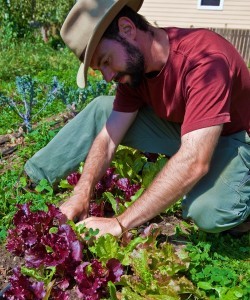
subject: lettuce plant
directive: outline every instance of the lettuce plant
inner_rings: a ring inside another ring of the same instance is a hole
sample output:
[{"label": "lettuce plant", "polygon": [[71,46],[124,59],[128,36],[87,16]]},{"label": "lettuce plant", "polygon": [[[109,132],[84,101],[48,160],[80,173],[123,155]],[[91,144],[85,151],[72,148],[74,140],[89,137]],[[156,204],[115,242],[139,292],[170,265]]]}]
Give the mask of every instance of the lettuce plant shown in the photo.
[{"label": "lettuce plant", "polygon": [[[105,174],[100,181],[96,184],[93,195],[94,200],[90,203],[90,207],[89,214],[92,216],[96,216],[101,217],[105,215],[105,211],[109,213],[113,210],[113,212],[117,213],[124,210],[123,205],[127,202],[131,201],[131,197],[135,195],[141,188],[141,183],[131,183],[128,178],[120,178],[120,175],[115,173],[116,169],[115,167],[111,167],[107,169]],[[80,178],[81,174],[78,172],[73,172],[66,178],[67,184],[63,184],[66,188],[68,184],[73,187],[75,186]],[[103,200],[104,198],[108,200],[108,203]],[[113,206],[110,209],[110,203]]]},{"label": "lettuce plant", "polygon": [[32,282],[29,277],[24,275],[21,273],[21,269],[17,267],[13,269],[13,274],[11,278],[10,279],[11,289],[7,290],[3,296],[7,299],[18,299],[22,300],[31,299],[42,300],[46,294],[44,284],[43,282]]},{"label": "lettuce plant", "polygon": [[82,299],[100,299],[100,297],[107,294],[107,286],[109,281],[115,282],[118,281],[123,273],[123,269],[120,263],[117,259],[111,259],[104,265],[96,259],[84,257],[84,246],[83,241],[78,233],[74,231],[70,225],[62,223],[64,218],[61,212],[53,205],[48,205],[48,212],[42,211],[31,212],[30,204],[18,205],[18,210],[13,219],[14,228],[10,230],[7,239],[7,250],[17,256],[24,258],[25,266],[21,268],[14,269],[13,275],[10,279],[10,289],[5,292],[4,296],[7,299],[44,299],[45,296],[52,299],[69,299],[68,291],[75,285]]},{"label": "lettuce plant", "polygon": [[106,287],[109,281],[114,282],[118,282],[123,274],[123,269],[120,262],[116,259],[111,259],[107,262],[106,267],[103,267],[102,263],[96,259],[94,259],[90,262],[86,262],[77,267],[75,274],[75,278],[78,285],[77,290],[80,299],[93,300],[97,300],[107,296]]}]

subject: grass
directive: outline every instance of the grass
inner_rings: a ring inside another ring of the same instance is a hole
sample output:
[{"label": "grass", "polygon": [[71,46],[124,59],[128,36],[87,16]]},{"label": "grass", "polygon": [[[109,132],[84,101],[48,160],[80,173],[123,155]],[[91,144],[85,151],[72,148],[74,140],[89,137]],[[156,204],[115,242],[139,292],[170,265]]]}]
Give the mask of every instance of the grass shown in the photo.
[{"label": "grass", "polygon": [[64,82],[71,86],[76,86],[75,75],[78,69],[79,63],[73,54],[66,47],[60,48],[57,50],[53,49],[49,44],[45,44],[39,40],[30,42],[25,40],[21,40],[11,45],[7,48],[0,48],[1,59],[0,62],[0,76],[1,80],[0,87],[0,91],[4,88],[7,92],[12,90],[16,76],[30,75],[34,78],[37,78],[39,81],[47,83],[51,80],[53,76],[57,76],[59,80]]},{"label": "grass", "polygon": [[[186,275],[196,285],[206,292],[209,299],[219,299],[230,300],[239,299],[248,300],[250,296],[250,266],[249,261],[250,257],[249,236],[244,234],[241,238],[236,238],[223,234],[206,234],[191,228],[185,236],[189,241],[187,248],[190,259],[190,266]],[[67,196],[67,192],[63,194],[55,194],[43,183],[40,187],[40,192],[32,193],[24,189],[26,183],[24,178],[17,187],[17,181],[25,161],[41,148],[46,145],[53,136],[57,133],[58,129],[54,129],[53,124],[45,121],[48,116],[52,116],[64,110],[65,106],[59,101],[54,101],[36,121],[41,123],[35,130],[24,137],[24,143],[19,145],[15,154],[10,160],[6,157],[1,157],[0,168],[0,202],[1,206],[0,219],[0,240],[4,241],[7,229],[11,226],[13,214],[16,210],[16,204],[31,201],[36,204],[38,208],[42,208],[46,202],[57,203]],[[30,42],[26,40],[17,42],[4,49],[0,48],[0,75],[1,79],[0,86],[0,92],[15,96],[15,77],[27,74],[32,76],[42,83],[50,83],[54,75],[56,77],[67,86],[76,86],[75,77],[78,67],[78,63],[71,53],[65,48],[54,50],[51,46],[40,41]],[[21,122],[12,111],[6,106],[1,108],[0,117],[0,134],[16,131]]]},{"label": "grass", "polygon": [[[0,54],[1,58],[0,63],[0,92],[9,97],[15,98],[17,96],[16,91],[16,85],[15,80],[17,76],[29,75],[41,84],[49,84],[52,82],[52,78],[55,76],[68,87],[73,87],[77,90],[76,79],[76,74],[79,64],[74,55],[65,47],[58,50],[53,49],[50,44],[43,43],[40,39],[31,40],[19,40],[12,43],[7,47],[0,47]],[[1,111],[0,128],[0,134],[2,134],[16,130],[20,125],[20,121],[17,115],[8,107],[6,107]],[[65,105],[63,106],[58,100],[45,110],[40,117],[43,117],[55,114],[65,109]],[[34,122],[38,121],[37,118]]]}]

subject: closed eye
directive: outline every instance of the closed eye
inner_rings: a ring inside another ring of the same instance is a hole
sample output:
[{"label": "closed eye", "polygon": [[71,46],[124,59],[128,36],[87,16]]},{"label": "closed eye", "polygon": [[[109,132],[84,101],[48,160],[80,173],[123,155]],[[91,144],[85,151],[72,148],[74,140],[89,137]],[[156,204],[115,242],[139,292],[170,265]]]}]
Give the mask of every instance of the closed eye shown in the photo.
[{"label": "closed eye", "polygon": [[110,62],[110,58],[109,57],[105,59],[102,63],[103,66],[109,66]]}]

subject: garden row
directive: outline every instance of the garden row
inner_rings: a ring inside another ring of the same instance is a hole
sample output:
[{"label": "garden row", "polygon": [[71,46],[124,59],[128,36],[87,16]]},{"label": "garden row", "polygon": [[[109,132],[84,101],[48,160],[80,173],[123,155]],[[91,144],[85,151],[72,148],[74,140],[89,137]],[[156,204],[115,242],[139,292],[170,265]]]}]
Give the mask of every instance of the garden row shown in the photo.
[{"label": "garden row", "polygon": [[[77,66],[70,53],[64,48],[56,50],[32,38],[20,41],[17,49],[17,41],[1,50],[0,70],[2,79],[0,89],[1,108],[0,117],[1,134],[17,132],[23,126],[22,141],[11,155],[1,156],[0,201],[1,205],[0,232],[1,241],[14,256],[20,256],[23,262],[13,272],[9,279],[11,287],[6,293],[7,299],[69,299],[72,290],[77,290],[79,299],[201,299],[247,300],[250,298],[249,238],[246,234],[237,239],[228,235],[220,234],[213,235],[200,232],[193,224],[184,222],[180,216],[180,202],[157,218],[119,238],[109,235],[96,239],[97,232],[81,227],[77,227],[72,223],[61,224],[61,215],[57,207],[59,203],[68,197],[82,170],[82,166],[68,178],[61,181],[60,190],[55,193],[46,180],[42,180],[33,192],[27,189],[27,180],[21,174],[25,161],[50,141],[60,128],[55,125],[58,114],[63,113],[69,109],[76,113],[97,95],[114,93],[114,87],[100,80],[100,76],[92,73],[89,87],[80,91],[75,84],[75,77]],[[166,157],[159,155],[154,156],[131,149],[120,147],[110,169],[96,187],[95,192],[96,202],[91,204],[91,214],[99,216],[114,216],[119,214],[136,200],[167,161]],[[171,216],[176,216],[179,222],[171,236],[165,233]],[[184,247],[175,246],[182,242]]]}]

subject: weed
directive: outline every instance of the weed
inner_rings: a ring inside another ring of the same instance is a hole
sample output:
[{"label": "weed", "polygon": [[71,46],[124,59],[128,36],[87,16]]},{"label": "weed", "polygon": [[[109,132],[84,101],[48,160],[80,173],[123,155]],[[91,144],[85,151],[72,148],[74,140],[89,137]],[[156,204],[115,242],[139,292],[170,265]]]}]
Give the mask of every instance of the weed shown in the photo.
[{"label": "weed", "polygon": [[189,257],[191,258],[190,273],[189,278],[208,294],[211,299],[242,299],[247,300],[250,296],[250,274],[249,269],[250,265],[249,261],[250,255],[249,237],[246,235],[239,239],[236,239],[228,235],[222,233],[217,235],[204,233],[202,237],[197,233],[190,236],[192,243],[189,244],[186,249],[189,253]]}]

